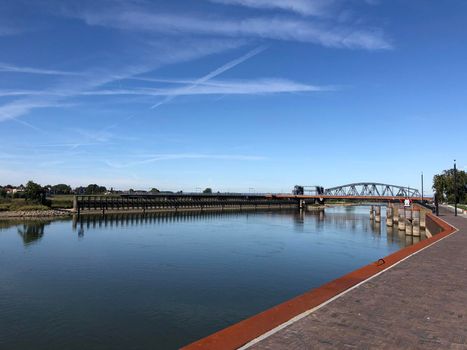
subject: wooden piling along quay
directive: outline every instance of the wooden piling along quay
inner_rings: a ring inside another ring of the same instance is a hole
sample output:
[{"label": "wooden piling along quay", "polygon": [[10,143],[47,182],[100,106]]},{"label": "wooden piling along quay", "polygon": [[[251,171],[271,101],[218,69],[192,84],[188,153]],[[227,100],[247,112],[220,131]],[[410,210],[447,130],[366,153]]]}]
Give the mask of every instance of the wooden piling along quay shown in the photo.
[{"label": "wooden piling along quay", "polygon": [[143,212],[148,211],[169,210],[173,211],[182,210],[205,210],[250,209],[289,208],[296,208],[299,204],[298,200],[283,198],[271,198],[264,196],[257,195],[251,196],[245,195],[241,196],[237,195],[195,195],[172,194],[169,195],[100,196],[82,195],[74,197],[74,211],[79,214],[85,212],[100,212],[139,211]]}]

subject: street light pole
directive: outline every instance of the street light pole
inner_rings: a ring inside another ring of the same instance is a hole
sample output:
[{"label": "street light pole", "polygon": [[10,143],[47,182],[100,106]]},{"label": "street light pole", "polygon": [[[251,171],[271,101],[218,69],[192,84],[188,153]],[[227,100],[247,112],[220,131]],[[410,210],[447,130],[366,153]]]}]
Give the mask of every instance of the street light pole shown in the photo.
[{"label": "street light pole", "polygon": [[454,186],[455,204],[455,216],[457,216],[457,205],[458,201],[457,184],[457,175],[456,160],[454,160]]},{"label": "street light pole", "polygon": [[423,186],[424,188],[423,179],[423,171],[421,174],[421,198],[423,203],[424,197],[423,199],[424,195],[424,190]]}]

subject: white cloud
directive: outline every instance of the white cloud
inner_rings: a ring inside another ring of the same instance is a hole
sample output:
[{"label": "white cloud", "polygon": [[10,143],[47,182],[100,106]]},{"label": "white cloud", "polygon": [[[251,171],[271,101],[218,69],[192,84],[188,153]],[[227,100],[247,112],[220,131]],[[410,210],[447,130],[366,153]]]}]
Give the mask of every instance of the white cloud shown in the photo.
[{"label": "white cloud", "polygon": [[0,106],[0,122],[16,118],[27,113],[31,110],[37,108],[42,108],[63,107],[63,104],[52,101],[43,100],[43,101],[38,100],[26,99],[19,99],[11,102]]},{"label": "white cloud", "polygon": [[234,49],[236,49],[248,44],[248,40],[233,38],[193,38],[190,36],[187,38],[179,38],[174,42],[173,38],[158,39],[155,41],[148,41],[149,48],[146,50],[152,60],[156,60],[160,65],[180,63],[197,59],[214,54]]},{"label": "white cloud", "polygon": [[308,92],[327,91],[336,90],[332,87],[328,87],[309,85],[284,79],[256,79],[254,80],[245,80],[229,81],[215,80],[200,84],[196,84],[196,81],[180,80],[189,84],[193,84],[192,88],[181,89],[173,88],[144,88],[122,89],[107,89],[85,92],[84,95],[137,95],[160,96],[195,95],[213,95],[217,94],[236,95],[268,94],[301,92]]},{"label": "white cloud", "polygon": [[145,56],[155,57],[150,62],[112,69],[95,69],[80,73],[75,73],[37,68],[13,66],[4,64],[3,67],[8,67],[25,73],[40,74],[54,74],[65,75],[60,83],[42,91],[20,90],[6,90],[0,91],[0,96],[27,96],[7,103],[0,106],[0,122],[20,117],[27,114],[36,108],[58,107],[64,106],[63,100],[78,96],[89,90],[94,89],[117,80],[128,79],[151,71],[164,65],[188,61],[241,46],[245,42],[238,40],[196,39],[192,40],[186,39],[178,41],[175,45],[164,40],[156,42],[151,42],[149,46],[145,48]]},{"label": "white cloud", "polygon": [[318,44],[328,47],[342,48],[381,49],[388,49],[392,46],[384,37],[383,33],[379,30],[373,29],[363,29],[319,21],[306,21],[301,19],[278,17],[262,17],[238,19],[215,18],[174,14],[164,14],[132,9],[124,11],[114,9],[106,12],[100,11],[86,12],[74,15],[84,20],[89,25],[94,25],[118,28],[128,30],[134,30],[173,35],[191,34],[224,36],[239,38],[259,38],[301,42]]},{"label": "white cloud", "polygon": [[[86,96],[114,96],[129,95],[152,96],[162,96],[169,97],[195,95],[259,95],[284,93],[307,92],[334,91],[338,88],[331,86],[321,86],[305,84],[285,79],[270,78],[266,78],[247,80],[212,80],[201,82],[191,79],[159,79],[143,78],[140,80],[159,82],[169,82],[173,84],[186,84],[186,87],[178,88],[154,88],[140,87],[120,89],[99,89],[80,92],[79,95]],[[53,92],[49,92],[21,90],[19,91],[0,91],[0,96],[7,96],[26,95],[30,96],[43,95],[53,95]],[[36,108],[35,104],[26,103],[22,108]],[[12,108],[13,111],[21,111],[21,108]],[[43,107],[48,107],[48,105],[43,105]]]},{"label": "white cloud", "polygon": [[44,94],[43,91],[27,90],[0,90],[0,97],[5,97],[24,96],[38,95],[42,95]]},{"label": "white cloud", "polygon": [[187,86],[178,89],[173,92],[173,94],[167,96],[164,100],[157,103],[150,107],[152,109],[156,108],[170,101],[176,97],[176,96],[184,94],[187,91],[189,91],[195,88],[201,84],[208,81],[225,72],[233,68],[255,56],[261,52],[266,48],[262,47],[258,47],[237,58],[226,63],[193,82],[193,83]]},{"label": "white cloud", "polygon": [[22,67],[8,64],[0,62],[0,72],[21,73],[25,73],[45,75],[83,75],[83,73],[70,72],[66,71],[54,70],[42,69],[27,67]]},{"label": "white cloud", "polygon": [[322,15],[326,10],[334,1],[332,0],[209,0],[212,2],[230,5],[238,5],[252,8],[265,9],[273,9],[275,8],[290,11],[304,15]]}]

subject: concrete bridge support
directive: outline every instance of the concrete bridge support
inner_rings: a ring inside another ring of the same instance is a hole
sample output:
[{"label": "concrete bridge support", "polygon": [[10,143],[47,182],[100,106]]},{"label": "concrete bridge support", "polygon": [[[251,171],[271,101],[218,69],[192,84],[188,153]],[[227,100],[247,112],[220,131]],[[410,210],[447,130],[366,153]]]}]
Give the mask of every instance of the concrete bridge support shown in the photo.
[{"label": "concrete bridge support", "polygon": [[381,223],[381,206],[376,206],[375,211],[375,222],[379,223],[380,221]]},{"label": "concrete bridge support", "polygon": [[374,220],[374,207],[373,204],[370,208],[370,220]]},{"label": "concrete bridge support", "polygon": [[73,211],[74,213],[78,213],[79,212],[79,208],[77,198],[77,196],[74,196],[73,199]]},{"label": "concrete bridge support", "polygon": [[412,209],[410,208],[406,208],[405,211],[405,234],[411,236],[413,235],[412,216]]},{"label": "concrete bridge support", "polygon": [[388,227],[392,227],[393,225],[393,206],[390,202],[387,208],[386,215],[386,224]]},{"label": "concrete bridge support", "polygon": [[425,229],[426,227],[426,212],[425,210],[421,210],[420,213],[420,227],[421,229]]},{"label": "concrete bridge support", "polygon": [[412,221],[412,230],[413,236],[415,236],[419,237],[420,235],[420,211],[418,208],[414,208],[412,214],[413,214]]},{"label": "concrete bridge support", "polygon": [[393,209],[393,219],[394,223],[398,223],[399,221],[399,206],[396,204],[394,204],[392,205]]},{"label": "concrete bridge support", "polygon": [[301,210],[306,208],[306,204],[305,200],[300,199],[299,204],[299,209],[301,209]]},{"label": "concrete bridge support", "polygon": [[405,231],[405,213],[404,208],[402,205],[399,207],[398,226],[398,230],[403,231]]}]

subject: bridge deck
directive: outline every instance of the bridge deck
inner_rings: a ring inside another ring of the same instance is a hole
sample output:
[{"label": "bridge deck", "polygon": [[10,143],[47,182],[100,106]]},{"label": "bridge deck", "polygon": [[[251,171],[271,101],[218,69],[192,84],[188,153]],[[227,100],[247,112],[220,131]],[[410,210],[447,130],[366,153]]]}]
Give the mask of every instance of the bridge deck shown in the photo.
[{"label": "bridge deck", "polygon": [[[274,198],[291,199],[322,199],[345,200],[372,201],[404,201],[406,197],[400,196],[380,196],[350,195],[301,195],[279,194],[272,194],[267,196]],[[407,198],[413,201],[431,201],[432,197],[428,197],[408,197]]]},{"label": "bridge deck", "polygon": [[248,348],[255,350],[270,349],[374,348],[379,349],[467,349],[467,219],[460,216],[454,217],[452,213],[442,210],[442,218],[460,230],[411,257],[306,316],[253,345]]}]

